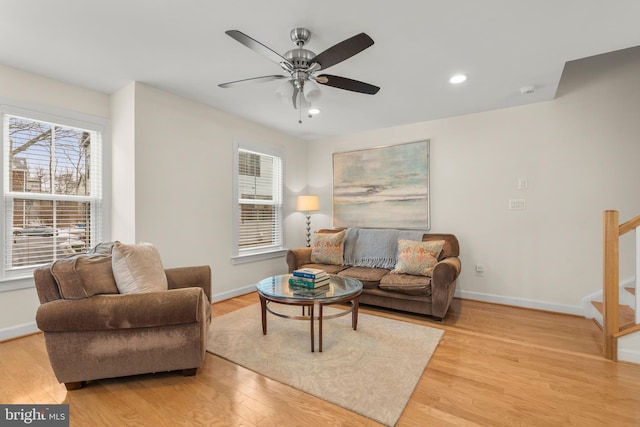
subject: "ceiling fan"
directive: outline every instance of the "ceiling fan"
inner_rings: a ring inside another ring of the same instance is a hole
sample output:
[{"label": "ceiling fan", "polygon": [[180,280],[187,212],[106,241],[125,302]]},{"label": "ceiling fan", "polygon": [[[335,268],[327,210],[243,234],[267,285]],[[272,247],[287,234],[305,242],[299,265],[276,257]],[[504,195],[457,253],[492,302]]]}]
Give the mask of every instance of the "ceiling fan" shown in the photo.
[{"label": "ceiling fan", "polygon": [[296,28],[290,31],[290,38],[297,47],[281,55],[256,40],[237,30],[230,30],[225,33],[247,47],[271,60],[280,66],[287,75],[270,75],[240,80],[219,84],[220,88],[228,88],[251,83],[259,83],[277,80],[287,80],[276,90],[277,94],[298,109],[307,107],[320,96],[320,90],[315,83],[340,89],[371,95],[376,94],[380,88],[370,84],[344,77],[326,74],[317,74],[320,70],[324,70],[353,56],[374,44],[373,40],[365,33],[360,33],[329,48],[317,55],[304,47],[311,37],[311,32],[304,28]]}]

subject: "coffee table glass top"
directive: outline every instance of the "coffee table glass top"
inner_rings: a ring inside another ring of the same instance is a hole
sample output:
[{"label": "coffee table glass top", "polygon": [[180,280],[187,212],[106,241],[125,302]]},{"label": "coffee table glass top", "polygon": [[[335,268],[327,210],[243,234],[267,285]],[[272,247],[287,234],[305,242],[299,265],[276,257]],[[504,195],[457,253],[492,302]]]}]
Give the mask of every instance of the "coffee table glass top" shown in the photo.
[{"label": "coffee table glass top", "polygon": [[362,283],[358,280],[348,277],[344,277],[331,274],[329,285],[314,289],[307,289],[302,287],[289,284],[289,278],[293,275],[289,274],[265,278],[257,284],[257,288],[260,293],[266,296],[274,299],[289,300],[309,300],[327,302],[334,299],[338,300],[359,293],[362,289]]}]

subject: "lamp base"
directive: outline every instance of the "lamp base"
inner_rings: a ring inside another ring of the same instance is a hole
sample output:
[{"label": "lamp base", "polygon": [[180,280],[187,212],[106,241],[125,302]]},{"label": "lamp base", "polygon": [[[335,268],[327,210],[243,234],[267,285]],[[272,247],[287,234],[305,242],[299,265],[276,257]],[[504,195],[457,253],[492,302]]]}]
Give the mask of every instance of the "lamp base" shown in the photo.
[{"label": "lamp base", "polygon": [[306,246],[309,247],[310,247],[310,240],[311,242],[310,235],[310,216],[308,213],[306,216]]}]

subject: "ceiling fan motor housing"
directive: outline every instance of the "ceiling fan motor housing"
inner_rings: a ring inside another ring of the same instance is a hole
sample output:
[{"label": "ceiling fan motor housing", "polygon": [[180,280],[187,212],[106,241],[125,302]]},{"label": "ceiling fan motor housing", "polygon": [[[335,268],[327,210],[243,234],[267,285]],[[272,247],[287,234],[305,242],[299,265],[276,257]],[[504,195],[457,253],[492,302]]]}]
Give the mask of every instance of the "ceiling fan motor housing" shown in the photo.
[{"label": "ceiling fan motor housing", "polygon": [[284,58],[290,61],[293,65],[295,69],[307,69],[312,63],[316,55],[315,53],[309,50],[302,48],[298,48],[287,51],[284,55]]}]

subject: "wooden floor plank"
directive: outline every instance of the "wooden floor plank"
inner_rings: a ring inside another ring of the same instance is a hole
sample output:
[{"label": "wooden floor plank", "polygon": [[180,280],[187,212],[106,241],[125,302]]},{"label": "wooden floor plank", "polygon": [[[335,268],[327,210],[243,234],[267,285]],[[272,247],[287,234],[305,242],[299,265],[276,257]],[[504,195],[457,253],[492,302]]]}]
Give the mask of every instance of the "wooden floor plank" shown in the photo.
[{"label": "wooden floor plank", "polygon": [[[503,426],[526,425],[562,426],[640,426],[640,365],[610,362],[602,357],[601,332],[591,320],[579,317],[459,299],[454,299],[450,312],[442,323],[428,317],[362,306],[361,312],[443,329],[445,333],[397,425],[401,426]],[[257,427],[309,425],[336,426],[379,426],[375,422],[210,354],[195,377],[184,377],[179,372],[154,374],[94,381],[83,389],[69,392],[56,380],[50,367],[42,333],[0,343],[0,403],[70,403],[71,426],[176,426],[238,426]],[[212,311],[214,318],[258,302],[257,294],[253,293],[213,304]]]}]

